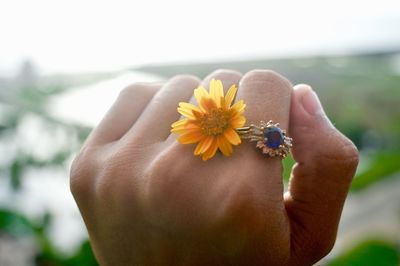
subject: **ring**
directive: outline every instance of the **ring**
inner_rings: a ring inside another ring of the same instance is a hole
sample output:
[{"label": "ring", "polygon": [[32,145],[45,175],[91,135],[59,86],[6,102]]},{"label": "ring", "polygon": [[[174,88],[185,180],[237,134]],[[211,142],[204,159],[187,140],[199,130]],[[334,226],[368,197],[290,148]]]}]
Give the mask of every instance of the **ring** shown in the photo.
[{"label": "ring", "polygon": [[292,138],[286,137],[286,131],[281,129],[279,126],[279,123],[275,123],[271,120],[266,123],[263,121],[261,121],[259,126],[251,124],[250,126],[244,127],[236,128],[236,131],[242,139],[248,139],[251,141],[257,141],[256,147],[261,149],[263,154],[266,154],[272,157],[279,157],[284,158],[290,153],[290,149],[292,146]]},{"label": "ring", "polygon": [[292,139],[286,136],[286,132],[279,128],[279,124],[274,124],[271,120],[267,123],[261,121],[259,126],[252,125],[244,127],[246,120],[244,113],[246,105],[243,100],[238,100],[234,101],[237,90],[235,83],[230,87],[225,95],[222,80],[211,79],[209,87],[209,91],[200,86],[194,90],[194,96],[197,101],[198,105],[180,101],[177,111],[184,117],[171,125],[171,133],[179,134],[177,141],[183,144],[196,144],[193,154],[196,156],[201,156],[202,160],[206,161],[214,157],[218,150],[225,156],[230,156],[233,152],[233,147],[239,145],[242,139],[248,139],[251,141],[257,141],[256,147],[261,149],[263,153],[273,157],[285,158],[289,154],[292,143]]}]

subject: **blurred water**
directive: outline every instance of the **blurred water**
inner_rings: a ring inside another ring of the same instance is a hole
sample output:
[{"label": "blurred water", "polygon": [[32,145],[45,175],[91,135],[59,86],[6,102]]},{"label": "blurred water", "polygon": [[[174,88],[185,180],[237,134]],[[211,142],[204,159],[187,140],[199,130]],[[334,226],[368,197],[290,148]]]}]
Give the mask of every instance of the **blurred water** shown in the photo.
[{"label": "blurred water", "polygon": [[117,97],[121,89],[135,82],[155,82],[163,80],[163,78],[157,75],[132,71],[124,72],[116,77],[109,80],[105,80],[88,86],[71,88],[64,93],[53,98],[49,106],[49,111],[52,116],[62,121],[67,121],[90,127],[94,127],[101,119]]}]

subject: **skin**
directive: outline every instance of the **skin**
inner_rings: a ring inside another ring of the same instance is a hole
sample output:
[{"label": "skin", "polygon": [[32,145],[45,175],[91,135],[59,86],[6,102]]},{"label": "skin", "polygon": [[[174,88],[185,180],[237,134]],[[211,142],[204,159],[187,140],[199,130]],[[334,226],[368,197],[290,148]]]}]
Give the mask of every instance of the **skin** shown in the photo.
[{"label": "skin", "polygon": [[[107,115],[93,131],[74,161],[71,170],[71,189],[86,224],[95,255],[101,265],[311,265],[325,256],[333,247],[342,209],[350,184],[358,163],[358,151],[352,142],[333,127],[323,110],[315,92],[308,85],[298,85],[293,88],[289,81],[277,73],[266,70],[254,70],[243,75],[235,71],[220,70],[210,74],[203,82],[192,76],[183,75],[174,77],[164,84],[149,84],[137,83],[124,89]],[[176,135],[170,135],[170,125],[180,117],[176,110],[180,101],[194,101],[192,97],[193,91],[200,83],[207,87],[212,78],[223,80],[225,92],[233,84],[239,84],[236,99],[243,99],[247,105],[245,114],[248,124],[270,119],[280,123],[282,129],[289,129],[289,135],[294,139],[292,153],[297,163],[293,168],[288,192],[284,193],[282,178],[282,164],[280,159],[267,157],[247,141],[236,147],[231,157],[225,157],[220,153],[205,163],[198,157],[193,156],[194,145],[181,145],[176,140]]]}]

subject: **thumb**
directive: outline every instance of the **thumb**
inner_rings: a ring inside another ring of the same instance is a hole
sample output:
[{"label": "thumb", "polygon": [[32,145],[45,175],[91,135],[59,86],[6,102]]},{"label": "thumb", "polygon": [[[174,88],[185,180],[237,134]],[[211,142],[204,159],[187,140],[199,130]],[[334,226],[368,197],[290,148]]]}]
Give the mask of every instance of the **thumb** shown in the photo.
[{"label": "thumb", "polygon": [[292,253],[296,261],[303,261],[307,264],[311,264],[323,257],[330,251],[334,244],[338,225],[343,205],[352,179],[358,164],[358,152],[354,144],[334,127],[325,114],[316,93],[308,85],[296,85],[292,95],[290,121],[290,134],[294,138],[292,152],[296,163],[292,170],[288,191],[285,195],[285,207],[291,223],[292,247]]}]

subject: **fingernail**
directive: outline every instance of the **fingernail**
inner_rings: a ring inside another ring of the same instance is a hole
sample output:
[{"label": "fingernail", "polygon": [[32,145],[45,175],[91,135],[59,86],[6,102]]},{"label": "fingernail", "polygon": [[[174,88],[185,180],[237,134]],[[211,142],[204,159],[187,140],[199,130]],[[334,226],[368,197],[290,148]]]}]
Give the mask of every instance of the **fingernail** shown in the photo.
[{"label": "fingernail", "polygon": [[326,114],[316,93],[310,87],[304,94],[302,99],[302,103],[305,110],[311,115],[315,117],[319,117],[324,119],[323,120],[331,127],[335,127],[334,126]]},{"label": "fingernail", "polygon": [[302,103],[304,108],[308,113],[312,115],[316,115],[325,114],[319,99],[316,93],[310,88],[304,93],[304,94],[302,98]]}]

